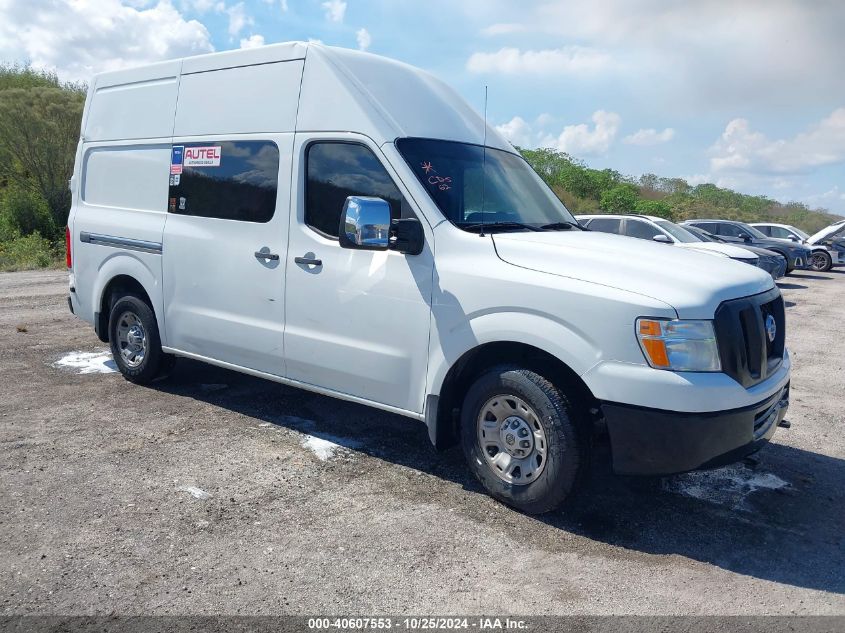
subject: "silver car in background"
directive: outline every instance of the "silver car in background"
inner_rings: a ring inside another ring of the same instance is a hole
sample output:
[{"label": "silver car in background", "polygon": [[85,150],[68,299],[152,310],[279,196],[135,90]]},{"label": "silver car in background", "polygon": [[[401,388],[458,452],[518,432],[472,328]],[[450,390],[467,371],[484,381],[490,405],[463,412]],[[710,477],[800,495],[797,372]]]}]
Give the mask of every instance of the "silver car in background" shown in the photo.
[{"label": "silver car in background", "polygon": [[575,216],[580,223],[591,230],[618,234],[641,239],[646,239],[687,249],[733,259],[740,262],[756,266],[766,271],[775,279],[782,277],[786,267],[786,260],[776,253],[736,244],[727,244],[715,239],[704,238],[689,230],[690,227],[681,226],[661,217],[631,214],[596,214]]}]

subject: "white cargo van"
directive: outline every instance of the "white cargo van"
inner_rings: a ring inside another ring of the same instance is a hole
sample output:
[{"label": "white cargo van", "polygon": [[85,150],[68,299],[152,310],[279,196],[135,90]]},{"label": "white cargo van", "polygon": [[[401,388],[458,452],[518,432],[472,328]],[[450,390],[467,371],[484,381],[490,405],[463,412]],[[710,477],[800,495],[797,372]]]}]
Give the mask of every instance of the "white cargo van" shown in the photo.
[{"label": "white cargo van", "polygon": [[69,218],[70,307],[110,345],[121,372],[132,382],[149,382],[164,373],[179,355],[423,420],[437,448],[461,442],[471,469],[493,496],[526,512],[551,511],[567,497],[587,465],[594,426],[607,425],[617,473],[664,474],[714,465],[751,452],[770,439],[788,406],[790,359],[785,347],[784,304],[770,276],[758,269],[698,253],[583,229],[514,149],[450,88],[426,72],[374,55],[311,44],[292,43],[183,59],[94,77],[87,97],[72,187],[74,204]]}]

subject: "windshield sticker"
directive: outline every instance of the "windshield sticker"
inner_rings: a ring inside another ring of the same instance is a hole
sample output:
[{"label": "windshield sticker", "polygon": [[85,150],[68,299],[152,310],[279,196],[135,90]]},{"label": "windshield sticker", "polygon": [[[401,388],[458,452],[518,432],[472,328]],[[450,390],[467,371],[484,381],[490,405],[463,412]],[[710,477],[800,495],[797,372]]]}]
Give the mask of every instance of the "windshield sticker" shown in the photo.
[{"label": "windshield sticker", "polygon": [[436,186],[439,190],[444,191],[450,190],[452,181],[451,177],[445,177],[437,176],[437,170],[433,168],[431,161],[424,161],[420,164],[422,169],[426,174],[430,174],[427,181],[430,185]]},{"label": "windshield sticker", "polygon": [[170,175],[176,175],[181,174],[183,170],[183,164],[184,146],[172,146],[171,162],[170,169]]},{"label": "windshield sticker", "polygon": [[451,189],[451,184],[452,180],[451,177],[442,177],[434,175],[428,177],[429,184],[437,186],[439,190],[444,191]]},{"label": "windshield sticker", "polygon": [[186,147],[184,153],[184,158],[183,163],[185,167],[220,167],[222,151],[221,146],[201,146],[199,147]]}]

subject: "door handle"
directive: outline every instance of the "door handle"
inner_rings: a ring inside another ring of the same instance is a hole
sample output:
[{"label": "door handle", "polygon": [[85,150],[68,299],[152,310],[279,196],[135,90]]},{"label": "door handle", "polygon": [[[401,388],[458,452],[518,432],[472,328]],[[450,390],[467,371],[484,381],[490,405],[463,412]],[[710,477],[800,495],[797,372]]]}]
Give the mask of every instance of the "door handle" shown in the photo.
[{"label": "door handle", "polygon": [[256,259],[261,259],[275,261],[279,261],[279,255],[277,254],[267,252],[255,251],[254,255]]},{"label": "door handle", "polygon": [[320,259],[304,257],[295,257],[294,261],[297,264],[303,265],[307,265],[322,266],[322,260]]}]

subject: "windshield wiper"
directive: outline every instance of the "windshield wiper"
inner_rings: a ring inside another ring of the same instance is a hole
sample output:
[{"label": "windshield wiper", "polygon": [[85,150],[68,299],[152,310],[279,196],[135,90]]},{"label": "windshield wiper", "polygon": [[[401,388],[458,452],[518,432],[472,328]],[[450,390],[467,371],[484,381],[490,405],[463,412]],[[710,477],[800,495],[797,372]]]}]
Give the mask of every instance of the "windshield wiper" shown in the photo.
[{"label": "windshield wiper", "polygon": [[568,230],[572,228],[577,228],[581,230],[588,230],[578,224],[566,221],[560,221],[543,225],[539,228],[546,230]]},{"label": "windshield wiper", "polygon": [[535,226],[513,221],[500,221],[498,222],[463,224],[458,224],[459,228],[467,230],[480,229],[485,230],[506,229],[524,229],[537,232],[545,229]]}]

